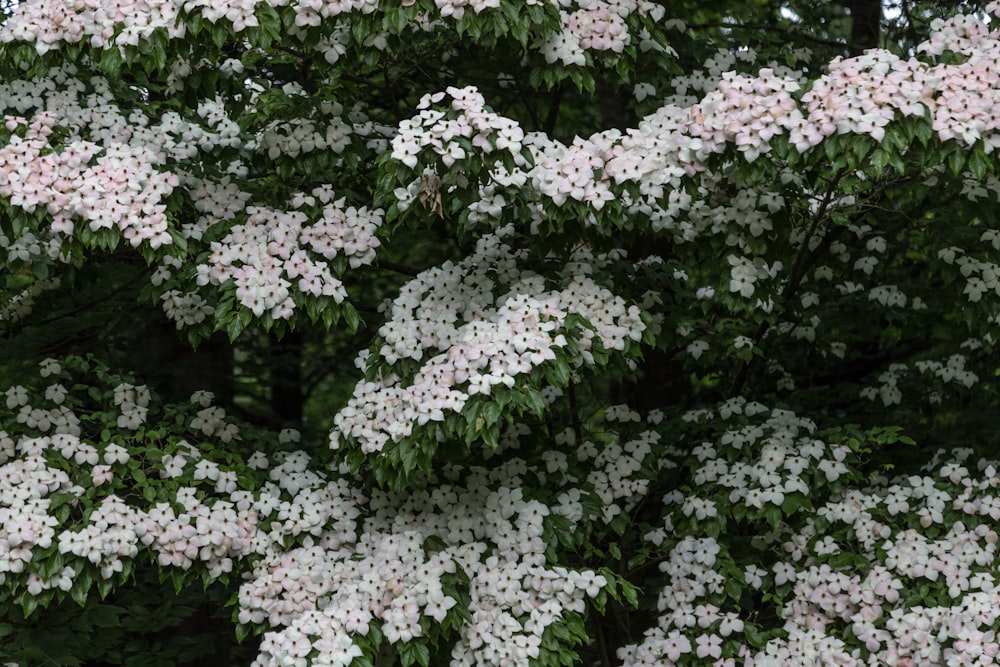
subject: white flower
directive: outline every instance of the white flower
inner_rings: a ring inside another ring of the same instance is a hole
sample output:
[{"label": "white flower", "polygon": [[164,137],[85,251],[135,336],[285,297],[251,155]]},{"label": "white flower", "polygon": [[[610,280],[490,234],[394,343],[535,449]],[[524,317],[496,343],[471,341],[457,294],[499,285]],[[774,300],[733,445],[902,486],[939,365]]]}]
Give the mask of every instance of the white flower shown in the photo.
[{"label": "white flower", "polygon": [[780,586],[786,583],[793,582],[797,579],[797,573],[792,565],[784,562],[774,563],[772,570],[775,576],[775,583]]}]

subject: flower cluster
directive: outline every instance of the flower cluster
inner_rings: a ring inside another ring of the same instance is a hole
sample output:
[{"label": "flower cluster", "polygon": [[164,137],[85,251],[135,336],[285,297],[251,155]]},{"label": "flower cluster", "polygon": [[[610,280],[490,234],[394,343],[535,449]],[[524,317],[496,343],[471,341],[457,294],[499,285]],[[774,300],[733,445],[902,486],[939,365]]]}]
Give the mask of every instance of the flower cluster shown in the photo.
[{"label": "flower cluster", "polygon": [[172,566],[187,569],[197,562],[205,566],[209,575],[214,578],[233,570],[233,561],[251,553],[258,520],[257,513],[247,513],[248,499],[237,497],[235,488],[229,490],[236,502],[220,499],[209,505],[196,496],[196,488],[182,487],[176,495],[176,502],[182,509],[178,511],[169,503],[160,503],[141,514],[134,523],[133,530],[138,540],[157,554],[159,566]]},{"label": "flower cluster", "polygon": [[[502,151],[523,163],[520,154],[525,133],[516,122],[487,109],[484,97],[474,88],[450,88],[446,91],[424,96],[418,104],[419,115],[401,122],[391,142],[391,158],[414,170],[427,150],[446,167],[451,167],[457,161],[465,159],[473,149],[485,155]],[[396,188],[395,195],[401,210],[409,208],[416,199],[441,211],[439,184],[430,191],[428,180],[432,175],[423,176],[404,188]],[[450,98],[449,111],[430,108],[444,100],[446,95]]]},{"label": "flower cluster", "polygon": [[752,162],[763,152],[767,152],[770,141],[776,135],[783,134],[801,123],[801,115],[793,95],[800,87],[798,81],[790,77],[777,75],[773,70],[764,68],[754,77],[748,77],[729,72],[724,74],[716,89],[708,94],[691,109],[693,123],[690,127],[691,134],[702,141],[702,151],[706,154],[717,152],[728,143],[734,144],[747,160]]},{"label": "flower cluster", "polygon": [[[979,303],[985,295],[994,294],[1000,297],[1000,266],[993,262],[980,259],[967,253],[962,247],[947,247],[938,251],[938,258],[948,265],[954,265],[965,281],[963,292],[970,303]],[[988,229],[980,235],[980,242],[988,242],[995,247],[1000,240],[1000,235],[994,229]]]},{"label": "flower cluster", "polygon": [[[0,307],[0,321],[12,323],[17,323],[30,315],[34,307],[36,299],[45,292],[58,289],[61,285],[61,279],[57,277],[37,280],[15,294]],[[6,240],[0,235],[0,246],[8,246]]]},{"label": "flower cluster", "polygon": [[[0,196],[24,211],[27,224],[15,226],[16,234],[0,233],[0,260],[15,267],[52,261],[78,262],[80,242],[86,247],[112,248],[120,236],[142,251],[161,249],[158,266],[151,279],[164,310],[179,328],[196,325],[220,314],[211,295],[198,292],[197,286],[235,285],[238,301],[257,317],[288,318],[294,312],[297,297],[344,300],[346,293],[330,262],[342,259],[353,268],[372,263],[379,241],[374,237],[383,218],[380,209],[349,205],[326,184],[292,197],[290,212],[251,204],[251,196],[237,184],[247,169],[237,160],[220,176],[209,178],[182,163],[200,159],[206,152],[235,149],[293,157],[306,150],[342,151],[352,136],[364,137],[373,150],[383,150],[387,131],[353,109],[348,125],[338,104],[320,104],[327,130],[321,138],[275,122],[250,135],[238,125],[220,98],[204,99],[189,118],[169,109],[154,119],[118,108],[110,83],[100,77],[87,78],[68,66],[49,71],[42,79],[8,81],[0,90],[6,106],[1,109],[8,141],[0,150]],[[230,224],[229,233],[215,243],[193,279],[182,269],[185,248],[173,249],[178,233],[189,242],[200,242],[207,231],[217,224]],[[185,191],[198,215],[186,216],[180,229],[171,228],[166,201],[179,190]],[[38,281],[3,307],[7,322],[27,313],[33,296],[54,279]]]},{"label": "flower cluster", "polygon": [[60,490],[77,490],[82,493],[83,489],[73,484],[65,472],[50,468],[42,455],[44,448],[43,443],[33,439],[15,440],[4,431],[0,431],[0,451],[4,452],[5,463],[0,468],[0,583],[7,581],[10,574],[23,574],[32,560],[34,547],[49,548],[55,539],[58,522],[48,511],[51,502],[47,496]]},{"label": "flower cluster", "polygon": [[[657,229],[674,225],[681,214],[704,214],[691,206],[705,205],[682,190],[680,177],[706,171],[708,158],[733,146],[750,162],[772,150],[772,139],[784,135],[801,154],[833,136],[846,134],[863,135],[881,142],[890,123],[909,117],[929,118],[938,139],[972,145],[983,139],[989,151],[997,140],[998,121],[995,112],[1000,81],[994,74],[1000,54],[1000,40],[984,27],[972,46],[964,51],[970,57],[957,63],[930,64],[914,59],[905,60],[886,51],[873,50],[857,57],[836,59],[806,93],[799,95],[803,79],[786,68],[763,68],[754,76],[725,73],[703,97],[687,107],[670,102],[642,120],[638,127],[624,132],[606,131],[566,146],[545,136],[528,135],[520,142],[531,149],[534,161],[529,174],[533,189],[560,205],[568,199],[585,202],[597,210],[620,195],[610,185],[635,184],[644,196],[634,207]],[[404,122],[394,144],[393,158],[416,169],[421,148],[432,145],[445,166],[465,157],[465,148],[452,137],[463,136],[458,121],[446,118],[444,111],[424,110],[419,117]],[[397,190],[397,198],[407,205],[423,192],[418,185]],[[524,182],[508,174],[497,179],[521,187]],[[938,29],[947,32],[952,24],[941,24]]]},{"label": "flower cluster", "polygon": [[[17,6],[0,31],[0,42],[30,42],[41,55],[55,49],[62,43],[72,44],[85,43],[97,48],[126,48],[148,40],[155,30],[162,30],[171,39],[184,38],[188,31],[186,23],[196,16],[210,24],[226,21],[235,34],[261,26],[256,7],[262,3],[255,0],[230,0],[222,3],[205,0],[159,0],[152,4],[121,0],[112,5],[83,2],[71,5],[38,1]],[[609,51],[619,54],[631,41],[627,18],[634,14],[655,22],[664,16],[663,8],[647,0],[578,0],[572,3],[561,0],[526,0],[525,5],[549,5],[560,14],[562,29],[532,44],[551,62],[583,65],[585,51]],[[351,14],[367,15],[386,10],[373,0],[327,0],[318,2],[270,3],[274,7],[291,6],[295,17],[290,35],[304,37],[309,29]],[[448,21],[462,20],[468,8],[477,15],[500,10],[501,0],[433,0],[439,17],[421,13],[403,29],[416,31],[448,26]],[[366,41],[366,45],[385,49],[384,38]],[[531,15],[525,14],[521,20],[531,27]],[[320,44],[327,55],[331,44]]]},{"label": "flower cluster", "polygon": [[[0,84],[1,113],[10,138],[0,150],[0,196],[28,213],[44,209],[51,218],[51,227],[34,232],[49,257],[59,260],[64,240],[73,235],[76,223],[83,223],[92,233],[109,228],[118,231],[134,248],[146,242],[152,247],[171,244],[164,200],[179,183],[178,176],[162,170],[165,158],[149,122],[140,114],[128,115],[116,107],[107,83],[97,78],[87,84],[75,78],[76,71],[70,66],[50,71],[44,79],[16,80]],[[13,257],[25,261],[27,257],[18,256],[15,244]]]},{"label": "flower cluster", "polygon": [[[359,642],[376,626],[391,646],[427,638],[428,628],[451,626],[458,631],[451,658],[455,665],[525,664],[541,655],[547,629],[585,611],[589,600],[602,593],[609,580],[594,571],[554,565],[548,561],[547,521],[555,513],[571,528],[589,512],[567,513],[567,494],[554,506],[523,496],[523,467],[509,464],[446,475],[465,479],[438,483],[401,496],[375,490],[365,495],[354,482],[335,471],[321,472],[304,452],[255,453],[247,463],[267,478],[256,491],[238,487],[238,475],[249,471],[211,446],[179,441],[164,450],[138,447],[133,427],[116,423],[113,409],[107,418],[109,428],[127,435],[129,445],[92,443],[64,431],[46,435],[0,433],[0,586],[26,582],[26,596],[71,592],[83,599],[92,579],[122,579],[142,552],[152,553],[160,567],[205,574],[210,580],[243,568],[242,561],[252,555],[237,600],[239,622],[267,628],[256,665],[286,664],[319,655],[322,664],[348,665],[370,644]],[[142,418],[159,418],[157,405],[144,389],[121,381],[107,407],[142,401],[148,409]],[[87,363],[71,359],[62,364],[49,360],[43,371],[86,395],[88,387],[73,381]],[[620,480],[610,455],[598,462],[611,508]],[[201,409],[191,424],[193,430],[206,421],[212,396],[199,391],[185,410]],[[39,553],[55,546],[64,564],[52,571]],[[7,392],[12,403],[38,401],[22,386]],[[632,422],[638,415],[622,407],[607,411],[610,419]],[[650,449],[631,442],[624,448],[643,459]],[[146,488],[161,501],[135,502]],[[112,473],[105,482],[96,481],[104,470]],[[77,508],[72,514],[59,511],[63,506]],[[576,484],[570,476],[557,483]]]},{"label": "flower cluster", "polygon": [[135,430],[146,421],[150,396],[149,390],[144,386],[134,386],[125,382],[114,388],[114,403],[121,412],[117,422],[119,427]]},{"label": "flower cluster", "polygon": [[426,271],[405,286],[393,304],[389,319],[379,332],[382,340],[373,363],[390,366],[399,359],[412,359],[422,363],[414,376],[405,378],[385,369],[378,380],[358,382],[350,402],[336,415],[330,443],[338,448],[342,439],[358,442],[366,453],[379,452],[386,443],[408,437],[416,426],[444,420],[446,413],[459,413],[474,394],[489,395],[495,386],[513,387],[515,378],[557,358],[557,351],[567,345],[565,319],[572,314],[583,317],[591,326],[572,332],[578,338],[576,364],[594,363],[592,351],[595,343],[608,350],[622,350],[641,339],[645,327],[637,306],[630,306],[585,275],[569,273],[564,289],[548,289],[542,277],[517,268],[517,254],[498,235],[488,234],[479,241],[476,252],[460,263]]},{"label": "flower cluster", "polygon": [[[189,569],[197,562],[212,578],[232,570],[234,560],[244,557],[254,549],[258,513],[249,512],[252,495],[236,488],[237,470],[230,462],[205,460],[215,471],[206,474],[192,466],[185,472],[188,461],[209,454],[181,441],[175,446],[176,456],[154,448],[144,449],[136,432],[152,418],[153,398],[147,388],[123,381],[107,391],[108,401],[100,410],[84,409],[82,416],[66,405],[81,406],[80,391],[91,400],[102,392],[73,381],[90,366],[77,358],[61,363],[49,358],[41,366],[41,376],[51,382],[38,396],[22,385],[7,390],[7,411],[44,416],[59,410],[63,420],[28,419],[12,424],[13,432],[0,431],[0,584],[24,581],[28,595],[37,596],[46,591],[70,591],[78,599],[85,599],[92,582],[124,577],[143,548],[155,555],[160,564]],[[95,415],[103,415],[107,432],[119,434],[120,438],[95,442],[83,439],[81,424]],[[177,480],[154,491],[146,474],[155,470],[163,480]],[[45,549],[65,563],[54,570],[36,551]],[[202,481],[215,482],[213,499],[194,487]],[[166,501],[137,507],[136,494],[149,499],[160,497]]]},{"label": "flower cluster", "polygon": [[[123,472],[130,459],[127,449],[113,444],[105,447],[102,454],[96,447],[68,433],[58,433],[51,436],[13,438],[4,433],[3,440],[12,443],[17,456],[0,467],[0,478],[6,479],[0,533],[5,539],[0,554],[0,572],[25,573],[25,565],[31,561],[33,547],[45,548],[54,543],[61,554],[71,554],[98,567],[100,578],[110,579],[123,571],[126,562],[136,557],[140,544],[157,554],[160,564],[189,568],[196,561],[205,564],[212,577],[232,570],[232,558],[248,555],[257,515],[239,514],[233,501],[218,500],[210,505],[196,497],[194,488],[180,488],[174,499],[183,510],[178,513],[170,503],[162,503],[145,510],[134,508],[112,492],[104,496],[83,523],[63,528],[51,510],[55,508],[53,494],[60,493],[79,499],[86,490],[50,461],[47,453],[57,453],[62,460],[74,462],[80,482],[90,478],[95,486],[109,486],[115,471]],[[62,573],[56,578],[38,578],[36,584],[42,588],[64,587]],[[85,568],[71,565],[70,583]]]},{"label": "flower cluster", "polygon": [[[664,450],[659,432],[653,428],[644,428],[634,437],[621,442],[607,443],[600,447],[589,441],[582,442],[576,452],[576,461],[585,462],[590,469],[586,478],[586,484],[600,501],[602,519],[609,522],[633,509],[638,503],[647,497],[651,481],[642,471],[656,459],[654,448],[657,454]],[[640,414],[623,405],[608,407],[604,414],[605,422],[613,427],[619,424],[641,424],[648,427],[653,424],[644,424]],[[571,510],[561,507],[556,510],[570,518],[583,510],[578,503],[570,503]],[[657,465],[663,470],[671,468],[673,463],[665,459]],[[563,434],[566,439],[572,439],[572,430]],[[570,495],[579,500],[579,492]]]},{"label": "flower cluster", "polygon": [[283,156],[294,158],[304,154],[319,150],[329,150],[336,153],[341,153],[349,145],[351,136],[354,132],[353,128],[344,121],[332,107],[334,115],[321,133],[317,127],[315,122],[309,119],[296,119],[292,122],[284,123],[273,121],[259,136],[259,147],[273,160]]},{"label": "flower cluster", "polygon": [[[852,437],[843,442],[820,438],[814,423],[790,413],[740,399],[728,401],[715,411],[689,415],[692,424],[712,418],[732,426],[690,450],[688,483],[664,499],[673,509],[663,527],[647,535],[664,553],[659,569],[668,577],[658,599],[659,621],[641,642],[618,651],[625,664],[699,664],[709,657],[726,664],[784,665],[836,659],[845,664],[989,664],[998,651],[993,627],[1000,588],[996,578],[996,531],[991,523],[998,512],[993,496],[1000,482],[995,466],[982,462],[976,475],[961,463],[968,452],[955,451],[953,462],[928,464],[926,473],[893,479],[876,478],[870,487],[843,483],[857,474],[861,443]],[[762,630],[759,617],[746,615],[740,600],[756,591],[770,591],[781,631],[765,643],[750,638]],[[761,522],[749,534],[749,551],[732,539],[719,540],[744,522]]]},{"label": "flower cluster", "polygon": [[196,157],[200,151],[208,151],[218,148],[237,148],[242,144],[241,130],[238,124],[227,112],[224,101],[219,97],[202,100],[198,105],[193,116],[183,116],[175,111],[168,111],[162,114],[155,126],[158,144],[162,145],[162,152],[176,160],[183,160]]},{"label": "flower cluster", "polygon": [[52,407],[46,408],[29,405],[29,396],[26,388],[17,384],[6,391],[6,407],[11,410],[18,409],[16,422],[30,429],[34,429],[42,433],[52,432],[80,435],[80,420],[71,410],[64,405],[62,399],[65,393],[65,387],[60,384],[54,384],[46,389],[46,398]]},{"label": "flower cluster", "polygon": [[731,278],[729,286],[729,290],[746,298],[753,296],[758,281],[764,279],[774,279],[783,267],[780,262],[776,262],[773,266],[769,266],[760,259],[753,261],[745,257],[739,257],[730,255],[727,259],[731,267]]},{"label": "flower cluster", "polygon": [[[598,1],[569,15],[567,23],[568,31],[579,40],[579,45],[582,50],[610,50],[620,54],[631,40],[624,17],[639,7],[639,3],[635,2],[626,3],[618,1],[613,5]],[[653,3],[646,3],[646,8],[651,8]],[[632,4],[631,8],[625,5]]]},{"label": "flower cluster", "polygon": [[942,360],[926,359],[916,361],[911,364],[894,363],[877,376],[877,385],[868,385],[861,389],[860,396],[871,401],[880,399],[885,406],[900,404],[903,398],[905,386],[917,380],[919,374],[931,380],[931,391],[923,390],[930,404],[940,404],[947,389],[969,390],[981,381],[978,375],[966,367],[969,357],[967,352],[980,346],[979,341],[970,340],[961,345],[965,352],[953,354]]},{"label": "flower cluster", "polygon": [[[519,490],[503,486],[503,472],[476,473],[463,486],[446,484],[402,498],[377,492],[368,503],[371,512],[357,538],[329,540],[327,533],[318,534],[313,546],[304,546],[274,555],[254,566],[254,579],[241,587],[241,622],[259,622],[268,617],[272,625],[288,626],[265,635],[257,665],[281,664],[281,660],[305,658],[318,649],[328,664],[347,665],[359,650],[351,638],[367,634],[371,625],[377,622],[389,643],[406,642],[425,636],[425,620],[442,623],[459,600],[453,575],[460,570],[469,580],[469,615],[452,653],[452,665],[524,664],[539,656],[543,632],[566,612],[584,612],[586,598],[595,596],[608,582],[597,573],[546,566],[543,523],[550,510],[543,504],[523,498]],[[432,538],[439,545],[429,551]],[[341,498],[334,505],[346,506]]]},{"label": "flower cluster", "polygon": [[276,320],[292,317],[296,304],[294,295],[331,298],[339,304],[347,297],[341,281],[333,275],[329,261],[343,255],[352,267],[371,264],[380,241],[374,235],[382,221],[382,210],[363,207],[347,206],[344,198],[332,202],[329,190],[319,189],[313,195],[299,197],[301,207],[314,207],[318,198],[323,205],[315,221],[303,210],[283,210],[254,206],[247,207],[245,221],[230,228],[225,237],[212,244],[208,261],[197,266],[198,284],[220,286],[232,281],[238,302],[259,317],[266,313]]},{"label": "flower cluster", "polygon": [[[82,2],[74,5],[33,3],[18,7],[17,20],[4,23],[0,38],[4,42],[21,41],[32,43],[41,55],[57,47],[60,43],[89,43],[95,46],[103,46],[113,42],[120,45],[135,44],[148,37],[156,29],[167,29],[173,36],[183,36],[183,27],[177,25],[179,5],[163,0],[152,4],[125,2],[110,5]],[[115,29],[120,25],[125,26],[121,31]]]},{"label": "flower cluster", "polygon": [[569,147],[541,135],[532,135],[530,144],[534,158],[534,166],[528,173],[534,187],[542,194],[550,198],[557,205],[561,205],[569,199],[588,203],[598,210],[615,198],[609,186],[610,178],[603,167],[621,151],[616,145],[620,132],[612,130],[586,139],[576,138]]}]

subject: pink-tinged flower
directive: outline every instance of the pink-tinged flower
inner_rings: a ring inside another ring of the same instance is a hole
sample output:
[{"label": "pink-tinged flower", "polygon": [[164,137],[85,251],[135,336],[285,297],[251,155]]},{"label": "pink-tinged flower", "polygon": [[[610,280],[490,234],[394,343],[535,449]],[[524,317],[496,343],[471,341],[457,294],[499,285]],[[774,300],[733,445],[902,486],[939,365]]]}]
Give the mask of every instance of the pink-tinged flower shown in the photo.
[{"label": "pink-tinged flower", "polygon": [[775,577],[775,583],[779,586],[796,580],[797,576],[797,572],[791,564],[780,562],[771,567]]},{"label": "pink-tinged flower", "polygon": [[106,483],[111,482],[114,478],[114,473],[110,466],[106,465],[97,465],[99,466],[94,466],[91,473],[93,482],[95,486],[100,486]]},{"label": "pink-tinged flower", "polygon": [[721,651],[722,639],[716,635],[700,635],[696,637],[697,648],[696,649],[696,655],[700,658],[712,657],[717,659],[721,657]]},{"label": "pink-tinged flower", "polygon": [[677,631],[672,631],[670,635],[663,641],[661,648],[662,653],[671,661],[676,662],[680,660],[682,656],[692,651],[692,646],[688,638]]}]

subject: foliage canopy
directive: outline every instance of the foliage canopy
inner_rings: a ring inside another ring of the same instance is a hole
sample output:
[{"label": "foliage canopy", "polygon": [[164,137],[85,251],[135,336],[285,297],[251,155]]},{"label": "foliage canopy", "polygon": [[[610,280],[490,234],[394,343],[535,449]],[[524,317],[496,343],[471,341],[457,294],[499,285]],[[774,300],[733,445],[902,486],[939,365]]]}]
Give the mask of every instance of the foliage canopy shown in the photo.
[{"label": "foliage canopy", "polygon": [[18,665],[633,665],[994,664],[1000,651],[1000,572],[998,562],[996,326],[1000,323],[1000,37],[997,2],[693,3],[638,0],[305,0],[264,2],[29,0],[5,6],[0,50],[0,658]]}]

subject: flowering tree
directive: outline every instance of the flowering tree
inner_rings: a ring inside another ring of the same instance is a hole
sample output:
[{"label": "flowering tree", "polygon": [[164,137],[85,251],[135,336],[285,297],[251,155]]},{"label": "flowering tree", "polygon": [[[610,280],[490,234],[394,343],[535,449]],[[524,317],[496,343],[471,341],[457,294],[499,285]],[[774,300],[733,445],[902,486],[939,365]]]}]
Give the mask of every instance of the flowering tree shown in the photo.
[{"label": "flowering tree", "polygon": [[[0,30],[0,325],[4,395],[0,411],[0,657],[14,664],[145,664],[163,664],[346,665],[993,665],[999,653],[998,466],[989,462],[998,396],[994,330],[1000,321],[1000,113],[1000,32],[986,18],[1000,3],[935,20],[917,41],[897,24],[878,50],[879,31],[862,22],[879,3],[854,2],[848,42],[813,35],[811,48],[768,48],[773,35],[651,0],[343,0],[279,2],[29,0],[12,6]],[[234,646],[218,654],[219,630],[204,626],[221,612]],[[169,322],[172,339],[149,321]]]}]

